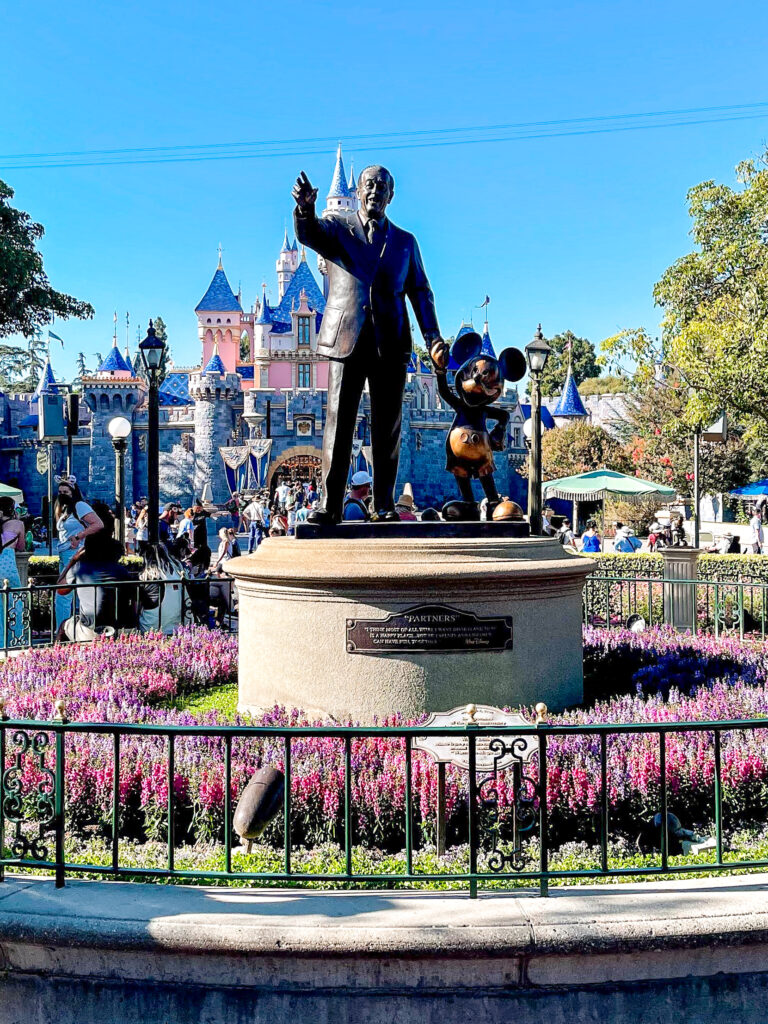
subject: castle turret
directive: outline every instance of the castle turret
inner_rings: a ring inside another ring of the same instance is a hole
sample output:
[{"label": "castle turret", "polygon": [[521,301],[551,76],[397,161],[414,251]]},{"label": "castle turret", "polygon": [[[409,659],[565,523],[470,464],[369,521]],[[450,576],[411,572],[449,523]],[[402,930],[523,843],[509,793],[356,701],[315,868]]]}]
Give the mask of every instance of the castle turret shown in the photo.
[{"label": "castle turret", "polygon": [[357,208],[357,200],[354,190],[350,188],[344,169],[341,144],[339,144],[334,172],[329,192],[327,196],[325,212],[350,211],[354,212]]},{"label": "castle turret", "polygon": [[295,240],[292,246],[289,242],[288,233],[286,228],[282,247],[276,263],[276,267],[278,282],[279,298],[281,299],[290,284],[292,277],[298,266],[298,252]]},{"label": "castle turret", "polygon": [[496,355],[489,333],[489,325],[487,319],[484,323],[484,327],[482,337],[481,353],[495,359]]},{"label": "castle turret", "polygon": [[194,491],[198,497],[209,490],[214,503],[222,503],[228,499],[229,494],[219,449],[228,445],[232,437],[234,426],[233,402],[240,394],[240,382],[236,373],[227,371],[224,361],[215,347],[201,372],[191,374],[189,380],[189,393],[194,402],[195,458]]},{"label": "castle turret", "polygon": [[[115,495],[115,454],[108,428],[109,421],[118,416],[123,416],[134,425],[136,410],[143,402],[146,389],[145,382],[135,374],[129,360],[124,357],[117,346],[116,336],[109,353],[95,373],[82,379],[83,398],[91,413],[91,433],[87,491],[91,498],[99,497],[111,505]],[[133,499],[133,476],[134,446],[137,442],[137,432],[133,431],[125,455],[126,498]]]},{"label": "castle turret", "polygon": [[212,357],[214,345],[218,345],[219,355],[228,373],[235,373],[240,353],[240,341],[243,328],[242,317],[243,313],[241,305],[230,286],[219,257],[218,267],[205,294],[196,307],[199,337],[202,345],[202,365],[205,366]]},{"label": "castle turret", "polygon": [[572,373],[572,368],[569,362],[566,380],[562,393],[555,407],[551,410],[556,426],[561,427],[568,426],[579,419],[584,420],[589,417],[580,395]]}]

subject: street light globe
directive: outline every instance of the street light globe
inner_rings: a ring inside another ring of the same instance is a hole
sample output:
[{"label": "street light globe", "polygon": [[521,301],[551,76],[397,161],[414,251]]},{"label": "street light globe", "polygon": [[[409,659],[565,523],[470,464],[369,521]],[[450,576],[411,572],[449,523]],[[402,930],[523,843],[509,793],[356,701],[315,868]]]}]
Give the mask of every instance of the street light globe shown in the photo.
[{"label": "street light globe", "polygon": [[542,373],[545,367],[552,350],[542,333],[541,324],[539,324],[533,340],[527,345],[525,351],[529,369],[532,375],[536,378]]},{"label": "street light globe", "polygon": [[110,420],[107,426],[108,433],[113,440],[123,440],[128,438],[132,430],[131,422],[125,417],[121,416],[117,416]]}]

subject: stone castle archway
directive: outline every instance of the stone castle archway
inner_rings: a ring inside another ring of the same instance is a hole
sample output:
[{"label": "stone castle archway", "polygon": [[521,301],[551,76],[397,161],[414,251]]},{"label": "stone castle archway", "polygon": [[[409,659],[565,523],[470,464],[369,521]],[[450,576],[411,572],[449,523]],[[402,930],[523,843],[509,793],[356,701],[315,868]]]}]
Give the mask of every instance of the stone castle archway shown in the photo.
[{"label": "stone castle archway", "polygon": [[271,492],[277,484],[279,478],[285,476],[303,481],[311,479],[316,479],[321,468],[322,458],[322,453],[319,447],[312,445],[300,445],[291,448],[284,452],[270,464],[268,476],[268,486]]}]

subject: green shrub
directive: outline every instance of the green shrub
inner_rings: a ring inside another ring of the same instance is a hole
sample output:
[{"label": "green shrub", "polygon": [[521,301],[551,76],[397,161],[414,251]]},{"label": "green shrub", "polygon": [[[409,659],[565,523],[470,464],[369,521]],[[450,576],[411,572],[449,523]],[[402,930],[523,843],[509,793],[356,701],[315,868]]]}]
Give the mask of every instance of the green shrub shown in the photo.
[{"label": "green shrub", "polygon": [[[29,560],[29,577],[41,582],[49,578],[57,579],[59,572],[59,558],[55,555],[32,555]],[[131,554],[125,556],[119,561],[130,570],[137,572],[143,568],[143,560],[140,556]]]}]

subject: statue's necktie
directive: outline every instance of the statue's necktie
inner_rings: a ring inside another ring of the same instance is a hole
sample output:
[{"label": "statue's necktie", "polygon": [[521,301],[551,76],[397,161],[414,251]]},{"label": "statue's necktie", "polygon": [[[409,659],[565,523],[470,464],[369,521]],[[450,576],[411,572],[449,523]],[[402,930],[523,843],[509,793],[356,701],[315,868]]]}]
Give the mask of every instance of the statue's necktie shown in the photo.
[{"label": "statue's necktie", "polygon": [[367,222],[367,231],[369,244],[374,244],[375,236],[377,232],[378,225],[375,220],[372,219]]}]

